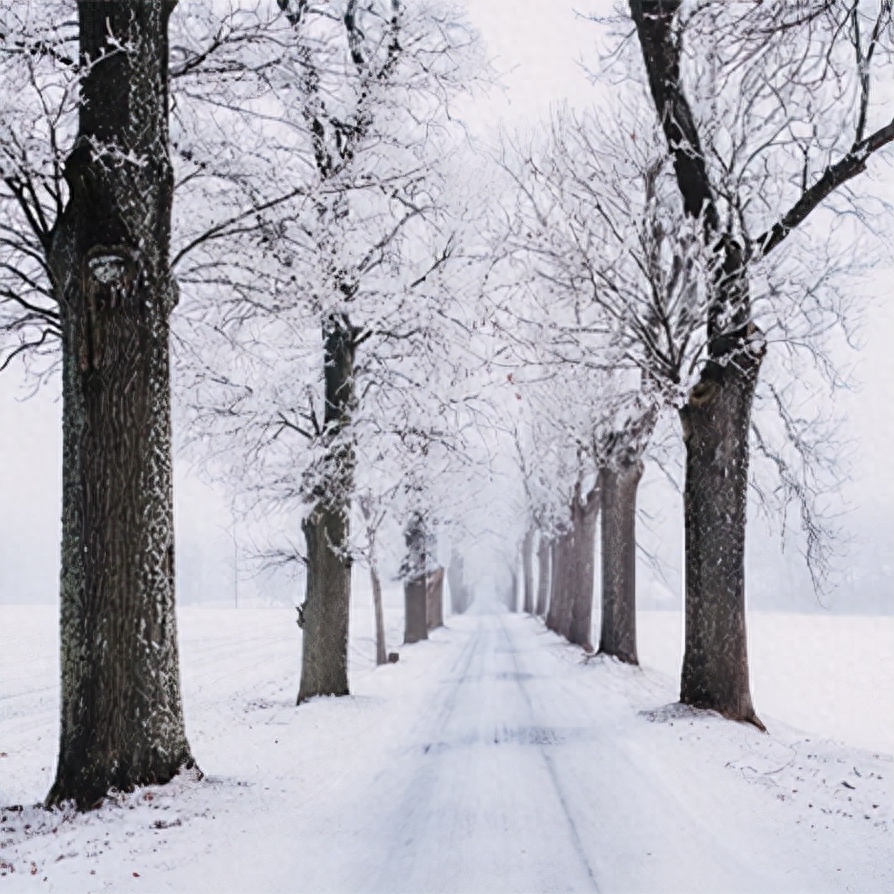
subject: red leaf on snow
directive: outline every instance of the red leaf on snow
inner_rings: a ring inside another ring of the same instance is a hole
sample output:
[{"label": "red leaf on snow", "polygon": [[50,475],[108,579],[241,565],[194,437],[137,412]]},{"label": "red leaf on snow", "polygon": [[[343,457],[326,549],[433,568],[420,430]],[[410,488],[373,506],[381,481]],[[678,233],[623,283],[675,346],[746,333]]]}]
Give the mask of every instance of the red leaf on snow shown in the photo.
[{"label": "red leaf on snow", "polygon": [[137,872],[135,871],[132,873],[133,877],[138,878],[140,877],[140,874]]}]

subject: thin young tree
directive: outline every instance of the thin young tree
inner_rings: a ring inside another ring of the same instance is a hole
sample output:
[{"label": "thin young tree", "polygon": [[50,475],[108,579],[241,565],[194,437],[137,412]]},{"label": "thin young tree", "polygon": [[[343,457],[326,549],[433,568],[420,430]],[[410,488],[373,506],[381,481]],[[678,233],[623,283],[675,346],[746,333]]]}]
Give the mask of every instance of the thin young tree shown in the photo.
[{"label": "thin young tree", "polygon": [[358,501],[365,531],[365,557],[369,570],[373,602],[375,630],[376,664],[380,666],[387,663],[387,650],[385,638],[385,629],[381,579],[378,560],[377,543],[380,528],[386,514],[374,506],[371,498],[364,494]]}]

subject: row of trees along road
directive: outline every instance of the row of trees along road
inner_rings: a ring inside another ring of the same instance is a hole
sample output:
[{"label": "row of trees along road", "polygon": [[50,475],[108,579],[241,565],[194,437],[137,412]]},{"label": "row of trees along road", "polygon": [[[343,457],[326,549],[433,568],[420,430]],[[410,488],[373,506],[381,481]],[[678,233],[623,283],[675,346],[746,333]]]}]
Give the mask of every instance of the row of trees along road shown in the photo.
[{"label": "row of trees along road", "polygon": [[[300,698],[347,691],[348,522],[357,460],[352,425],[371,392],[388,390],[381,368],[392,343],[434,344],[444,301],[463,290],[445,281],[456,243],[440,214],[452,141],[446,103],[473,78],[480,56],[474,36],[460,17],[435,5],[264,3],[220,13],[211,2],[177,9],[171,0],[81,3],[76,24],[64,2],[2,10],[2,183],[4,365],[22,355],[40,375],[62,354],[64,464],[62,602],[63,714],[57,777],[47,801],[92,806],[110,789],[164,781],[193,762],[184,732],[180,695],[174,599],[169,354],[169,318],[180,297],[182,323],[177,339],[182,381],[202,384],[189,417],[203,436],[222,434],[201,424],[213,417],[229,434],[244,433],[236,458],[260,459],[259,474],[300,453],[285,490],[311,509],[302,514],[309,574]],[[276,323],[281,377],[256,349]],[[260,396],[261,410],[243,413],[233,390],[252,396],[259,382],[271,387]],[[369,381],[359,394],[358,351],[377,340],[381,349],[368,352]],[[393,377],[409,377],[413,360],[395,350]],[[278,452],[283,433],[304,437],[308,444]],[[444,424],[416,432],[433,441],[452,428]],[[407,439],[393,416],[382,435]],[[266,368],[258,381],[246,374],[252,362]],[[245,491],[258,493],[261,474],[247,480]],[[236,349],[224,359],[214,352],[222,343]],[[307,323],[319,334],[311,349]]]},{"label": "row of trees along road", "polygon": [[[813,497],[819,447],[785,398],[786,382],[811,361],[833,386],[839,383],[826,347],[829,330],[847,325],[849,297],[842,292],[841,273],[872,261],[873,245],[848,239],[845,215],[866,221],[873,206],[848,186],[894,138],[890,116],[892,3],[689,4],[657,0],[629,3],[635,32],[614,55],[632,89],[621,96],[622,111],[555,115],[547,135],[538,139],[504,138],[497,161],[509,181],[489,231],[496,262],[511,272],[492,274],[489,286],[496,312],[504,315],[505,356],[527,405],[516,442],[528,494],[530,526],[524,549],[538,541],[540,583],[536,609],[553,629],[586,646],[574,619],[589,609],[579,579],[589,579],[590,544],[576,557],[581,538],[589,542],[597,492],[603,515],[601,650],[635,662],[633,521],[641,460],[661,411],[673,407],[679,416],[686,452],[684,492],[686,615],[681,701],[760,726],[749,692],[745,615],[744,553],[751,442],[775,469],[782,514],[794,501],[806,531],[808,562],[820,578],[827,562],[828,532]],[[776,412],[787,445],[772,444],[752,411],[756,401]],[[766,357],[777,380],[760,381]],[[634,74],[644,64],[645,92]],[[526,590],[533,587],[533,573],[524,574]]]},{"label": "row of trees along road", "polygon": [[[307,587],[303,610],[303,660],[298,700],[348,693],[347,657],[352,555],[351,519],[354,496],[362,493],[370,519],[386,504],[408,525],[408,575],[415,580],[433,569],[419,569],[416,528],[432,522],[425,500],[426,466],[437,466],[439,453],[456,447],[462,436],[451,400],[449,347],[455,322],[451,308],[467,294],[460,236],[453,222],[446,193],[457,138],[447,103],[472,80],[479,63],[476,41],[461,19],[435,5],[347,2],[338,16],[329,7],[283,1],[279,3],[291,32],[272,69],[265,69],[262,92],[245,100],[243,113],[261,129],[272,120],[270,139],[257,149],[275,174],[272,197],[240,237],[243,249],[234,258],[232,239],[206,244],[207,265],[223,266],[235,288],[205,281],[183,315],[193,360],[187,385],[191,430],[215,443],[226,477],[240,481],[252,512],[265,515],[272,507],[299,520],[305,547],[285,543],[272,550],[281,559],[305,562]],[[281,198],[284,165],[300,186]],[[408,605],[414,605],[425,582],[408,589]]]},{"label": "row of trees along road", "polygon": [[[748,690],[743,567],[750,430],[815,535],[806,481],[752,422],[767,351],[823,359],[818,334],[842,319],[833,256],[822,266],[821,215],[860,208],[847,186],[894,137],[874,80],[892,60],[892,3],[685,4],[669,0],[631,1],[620,59],[626,77],[623,112],[557,113],[542,138],[505,140],[492,169],[479,158],[472,172],[451,103],[484,73],[478,40],[459,13],[438,3],[265,1],[221,11],[214,2],[82,0],[75,23],[65,0],[0,10],[0,288],[3,364],[22,356],[37,375],[50,375],[60,351],[63,402],[62,719],[58,772],[47,802],[93,806],[111,789],[165,781],[193,761],[183,727],[174,608],[170,352],[172,321],[179,397],[189,450],[232,487],[260,534],[274,532],[266,559],[306,563],[302,672],[297,700],[346,693],[351,557],[365,554],[375,581],[377,536],[386,517],[405,533],[406,640],[425,637],[443,575],[434,559],[433,532],[445,530],[456,548],[447,571],[455,609],[466,608],[476,545],[500,538],[514,594],[517,547],[522,547],[523,604],[578,644],[589,647],[597,512],[602,513],[602,651],[635,662],[635,505],[643,461],[670,408],[678,412],[685,442],[686,643],[681,700],[759,725]],[[768,391],[800,460],[810,448],[772,381]],[[479,506],[493,495],[501,508],[484,519]]]}]

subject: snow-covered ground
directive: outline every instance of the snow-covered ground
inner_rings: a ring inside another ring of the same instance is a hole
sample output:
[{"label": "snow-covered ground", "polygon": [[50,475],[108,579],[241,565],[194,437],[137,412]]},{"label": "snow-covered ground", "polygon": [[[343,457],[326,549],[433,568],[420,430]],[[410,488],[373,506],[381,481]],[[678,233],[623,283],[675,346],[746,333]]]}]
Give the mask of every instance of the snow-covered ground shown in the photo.
[{"label": "snow-covered ground", "polygon": [[[771,734],[673,708],[681,622],[676,614],[642,613],[639,617],[643,671],[584,657],[528,617],[480,609],[449,621],[429,642],[401,648],[399,664],[373,669],[370,608],[361,587],[355,604],[351,655],[353,696],[294,707],[301,639],[291,609],[188,608],[180,613],[184,693],[191,744],[206,776],[120,796],[89,816],[33,807],[49,787],[57,744],[56,613],[48,607],[0,607],[0,804],[25,807],[3,810],[0,825],[0,891],[350,892],[453,891],[881,892],[894,890],[891,691],[894,619],[754,614],[750,621],[755,700]],[[388,612],[390,647],[400,640],[397,592],[391,592]]]}]

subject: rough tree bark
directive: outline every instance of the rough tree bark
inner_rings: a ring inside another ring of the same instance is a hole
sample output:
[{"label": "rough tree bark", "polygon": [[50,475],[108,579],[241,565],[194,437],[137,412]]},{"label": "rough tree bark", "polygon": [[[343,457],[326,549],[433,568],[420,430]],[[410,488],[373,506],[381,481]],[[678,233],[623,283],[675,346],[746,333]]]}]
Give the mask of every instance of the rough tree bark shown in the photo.
[{"label": "rough tree bark", "polygon": [[571,552],[566,582],[570,598],[570,619],[567,636],[570,642],[579,645],[589,652],[593,650],[591,638],[593,600],[594,596],[594,569],[597,520],[600,506],[600,483],[598,479],[596,485],[586,496],[582,496],[580,486],[576,487],[572,507],[572,535]]},{"label": "rough tree bark", "polygon": [[558,535],[551,544],[551,584],[548,610],[546,617],[546,627],[562,636],[567,636],[570,627],[571,611],[567,581],[567,573],[571,556],[571,542],[574,535],[570,529]]},{"label": "rough tree bark", "polygon": [[637,456],[627,456],[601,470],[602,492],[601,496],[602,512],[601,550],[602,578],[602,613],[599,652],[615,657],[626,663],[638,664],[636,636],[636,503],[637,491],[643,470],[642,460]]},{"label": "rough tree bark", "polygon": [[681,48],[674,21],[681,0],[629,0],[653,98],[674,162],[676,178],[687,214],[702,221],[706,243],[714,253],[713,297],[707,320],[709,357],[682,413],[687,455],[684,495],[686,538],[686,629],[680,701],[762,727],[751,703],[747,658],[744,575],[745,503],[748,467],[748,437],[752,399],[763,354],[762,343],[752,325],[749,287],[743,247],[730,235],[724,232],[713,194],[697,125],[684,91],[680,67]]},{"label": "rough tree bark", "polygon": [[56,778],[46,800],[50,806],[72,799],[81,810],[95,806],[110,789],[131,790],[137,785],[168,782],[182,767],[193,765],[182,714],[175,613],[169,362],[169,318],[177,299],[168,254],[173,177],[168,151],[168,22],[173,0],[133,0],[127,4],[94,0],[78,3],[80,52],[93,63],[82,84],[78,137],[64,169],[70,197],[53,233],[48,259],[61,316],[63,363],[63,478],[61,604],[61,736]]},{"label": "rough tree bark", "polygon": [[428,639],[427,556],[427,535],[425,521],[420,513],[414,513],[406,527],[405,540],[407,551],[403,567],[405,606],[405,633],[404,642],[409,644]]},{"label": "rough tree bark", "polygon": [[324,435],[331,442],[326,461],[327,481],[323,493],[302,526],[307,546],[307,571],[301,677],[297,703],[319,695],[343,696],[349,693],[347,671],[348,633],[352,562],[349,549],[349,518],[353,488],[355,459],[353,445],[338,438],[350,420],[356,403],[354,374],[355,352],[355,333],[348,320],[340,316],[328,318],[323,327],[324,363]]},{"label": "rough tree bark", "polygon": [[388,663],[387,656],[381,583],[375,559],[370,561],[370,577],[373,597],[376,637],[376,665],[382,665]]},{"label": "rough tree bark", "polygon": [[443,587],[444,569],[439,567],[429,574],[426,581],[427,627],[429,631],[433,630],[444,625],[443,618]]},{"label": "rough tree bark", "polygon": [[745,618],[744,562],[749,420],[759,361],[749,369],[745,355],[734,376],[727,373],[719,386],[703,378],[681,411],[686,453],[686,484],[684,495],[686,558],[685,652],[681,686],[682,703],[715,710],[725,715],[761,726],[752,706],[749,689]]},{"label": "rough tree bark", "polygon": [[535,533],[534,528],[529,528],[526,533],[522,545],[523,589],[523,611],[527,614],[532,614],[534,610],[534,602],[535,598],[534,591],[533,568],[533,548]]},{"label": "rough tree bark", "polygon": [[426,580],[425,575],[407,580],[404,584],[405,608],[405,631],[404,642],[409,644],[428,639],[428,630],[426,604]]},{"label": "rough tree bark", "polygon": [[548,600],[550,589],[550,564],[551,550],[550,541],[541,530],[538,541],[538,581],[537,598],[535,608],[535,614],[540,617],[546,617]]},{"label": "rough tree bark", "polygon": [[404,581],[404,643],[417,643],[421,640],[428,639],[428,614],[426,610],[425,575]]}]

